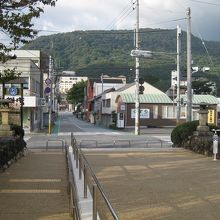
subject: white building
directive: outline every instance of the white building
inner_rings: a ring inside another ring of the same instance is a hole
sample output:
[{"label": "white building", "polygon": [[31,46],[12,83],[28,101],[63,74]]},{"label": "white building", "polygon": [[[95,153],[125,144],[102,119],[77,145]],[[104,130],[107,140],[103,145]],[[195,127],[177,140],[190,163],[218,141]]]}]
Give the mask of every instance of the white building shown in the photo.
[{"label": "white building", "polygon": [[73,87],[73,85],[79,82],[83,81],[87,81],[88,79],[88,77],[72,76],[60,76],[59,79],[59,92],[65,94]]}]

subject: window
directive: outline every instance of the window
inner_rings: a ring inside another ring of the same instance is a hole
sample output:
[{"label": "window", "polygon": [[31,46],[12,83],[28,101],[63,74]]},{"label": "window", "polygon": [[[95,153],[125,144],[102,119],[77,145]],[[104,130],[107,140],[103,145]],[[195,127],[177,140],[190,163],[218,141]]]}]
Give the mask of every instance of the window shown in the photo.
[{"label": "window", "polygon": [[165,119],[171,119],[176,118],[176,107],[174,106],[162,106],[162,118]]},{"label": "window", "polygon": [[106,107],[110,107],[111,105],[111,101],[112,100],[108,99],[106,101]]},{"label": "window", "polygon": [[180,111],[180,118],[185,119],[186,118],[186,114],[187,110],[186,111],[186,106],[181,106]]},{"label": "window", "polygon": [[153,107],[153,118],[156,119],[158,118],[158,107],[159,106],[155,105]]}]

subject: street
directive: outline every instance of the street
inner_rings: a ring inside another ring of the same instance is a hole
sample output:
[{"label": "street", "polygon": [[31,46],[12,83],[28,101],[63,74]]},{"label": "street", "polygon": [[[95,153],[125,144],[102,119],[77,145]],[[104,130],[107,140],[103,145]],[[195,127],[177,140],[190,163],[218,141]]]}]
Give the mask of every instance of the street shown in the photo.
[{"label": "street", "polygon": [[62,140],[69,144],[70,143],[71,131],[79,142],[87,140],[87,145],[90,139],[94,144],[94,140],[101,145],[104,143],[108,145],[114,141],[118,140],[119,141],[123,140],[126,144],[125,140],[140,140],[157,141],[156,144],[160,144],[160,140],[170,144],[170,134],[172,130],[171,128],[146,128],[141,130],[141,135],[137,136],[134,135],[134,129],[119,130],[115,130],[104,128],[98,126],[82,120],[77,118],[70,112],[60,112],[58,117],[52,130],[52,134],[43,133],[29,134],[25,135],[25,139],[27,142],[27,148],[42,148],[46,147],[48,140],[58,140],[58,142],[53,141],[49,141],[49,145],[54,145],[51,147],[60,147]]}]

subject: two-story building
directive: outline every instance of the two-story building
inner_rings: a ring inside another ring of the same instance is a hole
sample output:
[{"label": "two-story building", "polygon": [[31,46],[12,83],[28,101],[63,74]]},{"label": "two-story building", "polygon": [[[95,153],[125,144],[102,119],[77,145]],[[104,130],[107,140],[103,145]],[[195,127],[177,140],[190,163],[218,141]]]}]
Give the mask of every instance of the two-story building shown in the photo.
[{"label": "two-story building", "polygon": [[[41,103],[43,96],[43,73],[48,71],[48,57],[44,54],[39,51],[30,50],[19,50],[15,52],[17,59],[10,60],[3,64],[0,64],[0,71],[7,69],[15,69],[16,72],[20,74],[20,78],[23,83],[23,93],[24,101],[23,110],[23,114],[21,118],[23,119],[23,127],[26,133],[38,130],[42,128],[43,113]],[[15,101],[13,107],[20,110],[20,102],[18,101],[21,96],[21,84],[5,83],[5,98],[13,98]],[[20,120],[18,115],[16,120],[12,122],[19,124],[18,121]],[[2,90],[0,95],[2,96]],[[2,84],[0,86],[2,89]]]},{"label": "two-story building", "polygon": [[[101,123],[102,119],[101,120],[102,114],[101,110],[102,104],[99,104],[99,99],[96,98],[98,97],[107,90],[115,89],[115,90],[120,88],[124,86],[126,83],[126,78],[123,76],[114,77],[110,77],[106,75],[99,77],[101,78],[93,79],[88,79],[86,88],[85,93],[84,108],[86,120],[87,120],[93,123],[98,122],[96,123]],[[96,105],[94,105],[94,104],[96,100]]]}]

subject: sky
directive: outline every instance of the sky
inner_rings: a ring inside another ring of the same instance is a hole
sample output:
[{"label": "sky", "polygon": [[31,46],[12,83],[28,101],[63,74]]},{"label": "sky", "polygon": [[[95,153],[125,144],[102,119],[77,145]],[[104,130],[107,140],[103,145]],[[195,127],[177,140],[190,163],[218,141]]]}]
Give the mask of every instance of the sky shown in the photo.
[{"label": "sky", "polygon": [[[45,7],[45,11],[40,18],[35,21],[35,28],[39,30],[39,35],[45,35],[63,32],[69,32],[79,30],[105,30],[134,29],[136,21],[136,10],[134,9],[136,0],[58,0],[56,7]],[[220,0],[139,0],[140,10],[139,19],[141,28],[150,28],[173,29],[178,25],[184,30],[186,30],[186,11],[189,6],[191,10],[191,28],[193,34],[205,40],[209,40],[220,41]]]}]

